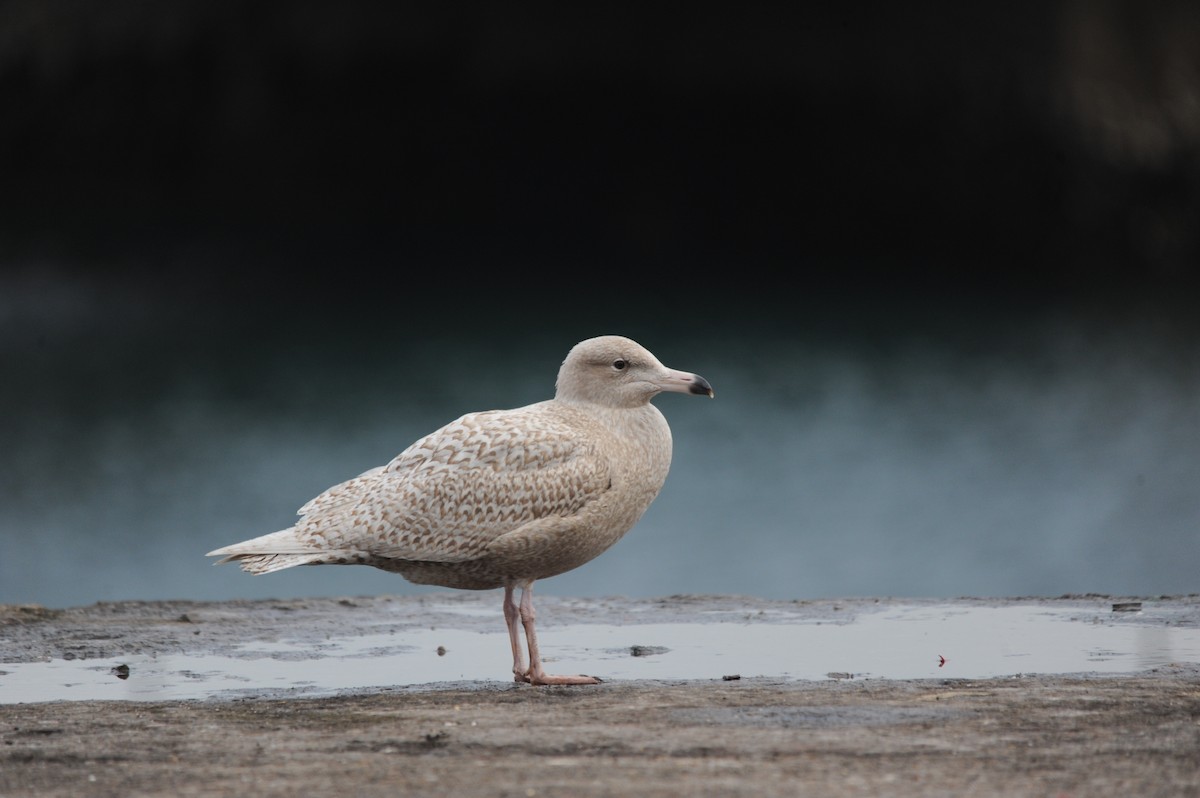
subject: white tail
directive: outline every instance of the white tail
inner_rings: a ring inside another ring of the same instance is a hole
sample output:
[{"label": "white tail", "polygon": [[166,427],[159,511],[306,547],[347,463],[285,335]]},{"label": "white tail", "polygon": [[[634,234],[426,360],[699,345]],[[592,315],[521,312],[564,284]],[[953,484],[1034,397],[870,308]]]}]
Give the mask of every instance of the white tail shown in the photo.
[{"label": "white tail", "polygon": [[254,574],[265,574],[300,565],[321,564],[345,559],[347,555],[354,556],[357,552],[321,551],[316,553],[296,539],[294,527],[282,530],[211,551],[206,555],[223,557],[216,564],[237,562],[244,571]]}]

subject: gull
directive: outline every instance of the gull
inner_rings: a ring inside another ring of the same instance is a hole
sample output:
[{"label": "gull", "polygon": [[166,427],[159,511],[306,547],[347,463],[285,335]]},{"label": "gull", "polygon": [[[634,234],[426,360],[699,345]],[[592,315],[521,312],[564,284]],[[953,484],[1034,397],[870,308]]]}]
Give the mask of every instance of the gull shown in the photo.
[{"label": "gull", "polygon": [[[667,368],[645,347],[624,336],[605,335],[578,342],[559,367],[554,398],[517,408],[468,413],[412,443],[391,461],[326,490],[299,508],[297,521],[292,527],[208,552],[257,575],[301,565],[362,564],[397,573],[413,583],[474,590],[504,588],[503,611],[512,650],[514,680],[535,685],[580,685],[600,683],[595,676],[546,674],[539,651],[532,594],[532,583],[575,569],[609,549],[635,525],[663,488],[672,460],[672,436],[667,420],[651,401],[662,391],[714,397],[710,382],[697,374]],[[519,638],[523,627],[529,664]]]}]

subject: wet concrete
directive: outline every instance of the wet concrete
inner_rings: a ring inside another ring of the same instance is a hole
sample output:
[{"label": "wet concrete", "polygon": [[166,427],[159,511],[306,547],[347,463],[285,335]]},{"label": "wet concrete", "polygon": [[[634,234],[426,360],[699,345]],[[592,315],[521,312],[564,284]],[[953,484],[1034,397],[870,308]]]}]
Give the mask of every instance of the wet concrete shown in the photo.
[{"label": "wet concrete", "polygon": [[[929,602],[909,601],[771,602],[729,597],[674,597],[651,602],[543,600],[544,652],[551,666],[614,680],[708,680],[733,676],[796,680],[851,679],[991,678],[1023,674],[1133,673],[1200,660],[1200,629],[1190,623],[1194,606],[1186,601],[1116,601],[1099,599]],[[446,683],[509,682],[508,644],[496,594],[405,598],[392,597],[235,604],[105,604],[54,613],[9,609],[9,620],[21,621],[25,612],[43,622],[10,624],[11,637],[0,652],[7,664],[0,678],[0,704],[62,700],[152,700],[284,696],[324,696],[346,691],[402,687],[431,689]]]},{"label": "wet concrete", "polygon": [[265,793],[550,794],[706,794],[785,795],[820,788],[831,794],[1065,794],[1200,794],[1200,597],[1074,596],[1050,599],[766,601],[743,597],[677,596],[655,600],[539,598],[539,632],[551,671],[592,673],[606,680],[596,687],[538,688],[513,684],[498,594],[441,593],[424,596],[208,603],[127,602],[58,610],[0,606],[0,795],[244,794],[248,786]]}]

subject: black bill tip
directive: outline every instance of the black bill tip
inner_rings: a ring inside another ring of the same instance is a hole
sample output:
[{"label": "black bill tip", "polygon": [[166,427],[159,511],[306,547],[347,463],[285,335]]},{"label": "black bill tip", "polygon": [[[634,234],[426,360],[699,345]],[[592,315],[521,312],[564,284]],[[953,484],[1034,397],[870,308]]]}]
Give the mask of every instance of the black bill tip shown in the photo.
[{"label": "black bill tip", "polygon": [[710,383],[704,378],[698,375],[694,375],[694,379],[689,388],[689,393],[699,395],[706,395],[711,398],[715,398],[715,393]]}]

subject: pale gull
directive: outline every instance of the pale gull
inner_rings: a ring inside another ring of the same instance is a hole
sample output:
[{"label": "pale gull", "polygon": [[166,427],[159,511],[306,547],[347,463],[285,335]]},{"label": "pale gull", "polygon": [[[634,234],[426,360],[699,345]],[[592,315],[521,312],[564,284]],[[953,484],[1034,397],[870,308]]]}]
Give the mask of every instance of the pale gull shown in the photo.
[{"label": "pale gull", "polygon": [[[667,421],[651,401],[661,391],[714,396],[710,383],[696,374],[666,368],[653,354],[629,338],[609,335],[584,340],[571,349],[558,371],[555,398],[519,408],[469,413],[420,439],[387,464],[331,488],[302,506],[295,526],[209,552],[258,575],[298,565],[363,564],[398,573],[411,582],[463,589],[504,589],[503,610],[512,647],[514,679],[535,684],[596,684],[593,676],[553,676],[544,671],[536,639],[532,583],[579,567],[611,547],[637,522],[663,487],[672,458],[672,437]],[[525,630],[529,661],[526,667],[517,621]],[[522,591],[519,605],[513,598],[516,587]]]}]

